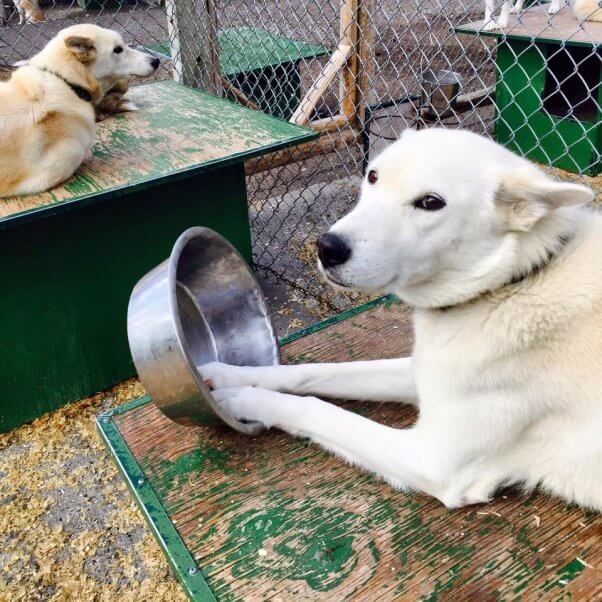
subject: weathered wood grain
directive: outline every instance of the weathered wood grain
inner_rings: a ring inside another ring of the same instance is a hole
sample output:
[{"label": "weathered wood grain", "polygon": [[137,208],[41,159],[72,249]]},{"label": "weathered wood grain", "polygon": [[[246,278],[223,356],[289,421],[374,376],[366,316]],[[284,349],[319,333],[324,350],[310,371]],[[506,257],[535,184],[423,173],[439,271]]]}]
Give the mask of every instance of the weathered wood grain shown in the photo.
[{"label": "weathered wood grain", "polygon": [[35,195],[0,198],[0,219],[22,212],[68,201],[74,201],[109,191],[149,183],[158,178],[180,174],[192,169],[207,168],[264,154],[273,147],[279,147],[311,139],[314,135],[302,128],[169,81],[164,81],[132,88],[127,96],[141,107],[141,111],[115,116],[99,124],[92,160],[82,165],[72,178],[50,191]]},{"label": "weathered wood grain", "polygon": [[[121,433],[154,488],[186,544],[202,568],[207,581],[219,600],[444,600],[559,599],[602,600],[602,518],[539,494],[527,499],[515,492],[505,492],[492,504],[450,512],[425,495],[400,492],[311,445],[274,431],[252,440],[224,428],[189,429],[173,424],[150,404],[115,418]],[[382,305],[290,343],[282,349],[286,362],[329,361],[394,357],[410,353],[412,341],[409,311],[400,305]],[[383,423],[400,427],[410,425],[416,416],[410,408],[397,404],[349,403],[344,406]]]}]

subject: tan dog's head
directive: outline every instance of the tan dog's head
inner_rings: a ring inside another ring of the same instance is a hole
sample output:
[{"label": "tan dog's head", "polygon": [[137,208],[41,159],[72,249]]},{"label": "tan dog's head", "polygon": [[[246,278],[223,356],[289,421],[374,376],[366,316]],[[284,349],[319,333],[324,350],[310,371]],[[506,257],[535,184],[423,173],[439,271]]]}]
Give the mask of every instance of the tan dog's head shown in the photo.
[{"label": "tan dog's head", "polygon": [[99,83],[103,93],[110,89],[118,80],[130,76],[149,76],[158,68],[160,59],[128,47],[119,33],[91,24],[80,24],[63,29],[38,55],[29,61],[32,65],[42,66],[62,73],[64,69],[82,66]]},{"label": "tan dog's head", "polygon": [[43,12],[40,8],[36,0],[20,0],[19,5],[20,9],[24,12],[24,16],[27,23],[38,23],[44,21],[45,17]]}]

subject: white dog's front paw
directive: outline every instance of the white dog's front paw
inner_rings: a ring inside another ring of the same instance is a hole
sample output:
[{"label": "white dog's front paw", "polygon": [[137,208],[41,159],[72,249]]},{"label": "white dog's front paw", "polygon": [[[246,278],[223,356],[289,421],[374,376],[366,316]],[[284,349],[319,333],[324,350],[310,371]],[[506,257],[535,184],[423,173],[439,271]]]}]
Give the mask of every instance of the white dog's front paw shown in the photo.
[{"label": "white dog's front paw", "polygon": [[305,410],[307,403],[311,398],[299,397],[250,386],[243,387],[225,388],[213,391],[213,396],[219,405],[229,414],[239,420],[258,421],[264,424],[267,428],[278,427],[287,430],[292,430]]},{"label": "white dog's front paw", "polygon": [[253,367],[245,367],[235,366],[216,362],[197,367],[203,379],[210,388],[217,389],[249,386],[253,386],[257,384]]},{"label": "white dog's front paw", "polygon": [[487,23],[485,23],[481,29],[481,31],[488,32],[501,30],[504,28],[503,27],[499,22],[494,19],[490,19]]}]

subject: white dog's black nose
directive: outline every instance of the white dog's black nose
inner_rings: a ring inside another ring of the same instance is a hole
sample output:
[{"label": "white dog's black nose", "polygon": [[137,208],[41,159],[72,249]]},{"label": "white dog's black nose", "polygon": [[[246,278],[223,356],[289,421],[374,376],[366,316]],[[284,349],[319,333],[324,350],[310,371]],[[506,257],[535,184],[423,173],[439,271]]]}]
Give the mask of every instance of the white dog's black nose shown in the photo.
[{"label": "white dog's black nose", "polygon": [[151,65],[155,70],[159,67],[160,63],[160,59],[155,57],[151,59]]},{"label": "white dog's black nose", "polygon": [[328,232],[320,236],[317,241],[318,251],[318,255],[323,267],[328,268],[345,263],[351,255],[351,249],[345,240],[337,234]]}]

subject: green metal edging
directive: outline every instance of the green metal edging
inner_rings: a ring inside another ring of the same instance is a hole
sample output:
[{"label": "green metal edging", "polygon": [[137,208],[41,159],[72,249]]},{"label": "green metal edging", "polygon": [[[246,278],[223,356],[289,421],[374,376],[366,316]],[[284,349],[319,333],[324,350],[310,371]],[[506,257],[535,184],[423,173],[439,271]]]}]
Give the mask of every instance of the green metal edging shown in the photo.
[{"label": "green metal edging", "polygon": [[[100,436],[123,476],[134,499],[188,597],[195,602],[216,602],[215,597],[204,578],[201,570],[188,550],[144,473],[115,425],[114,417],[146,405],[152,401],[150,396],[146,395],[97,416],[96,423]],[[280,339],[280,344],[284,345],[324,329],[332,325],[353,317],[379,305],[399,302],[394,295],[385,295],[304,328]]]},{"label": "green metal edging", "polygon": [[400,302],[394,295],[388,294],[368,302],[335,315],[331,317],[299,330],[280,339],[280,344],[284,345],[324,329],[332,325],[352,317],[379,305],[387,303],[391,303],[395,304]]},{"label": "green metal edging", "polygon": [[151,398],[145,397],[137,400],[110,413],[102,414],[96,420],[98,431],[124,478],[146,521],[175,573],[187,596],[193,601],[216,602],[216,599],[206,582],[199,567],[185,545],[144,474],[115,425],[113,416],[149,402]]}]

